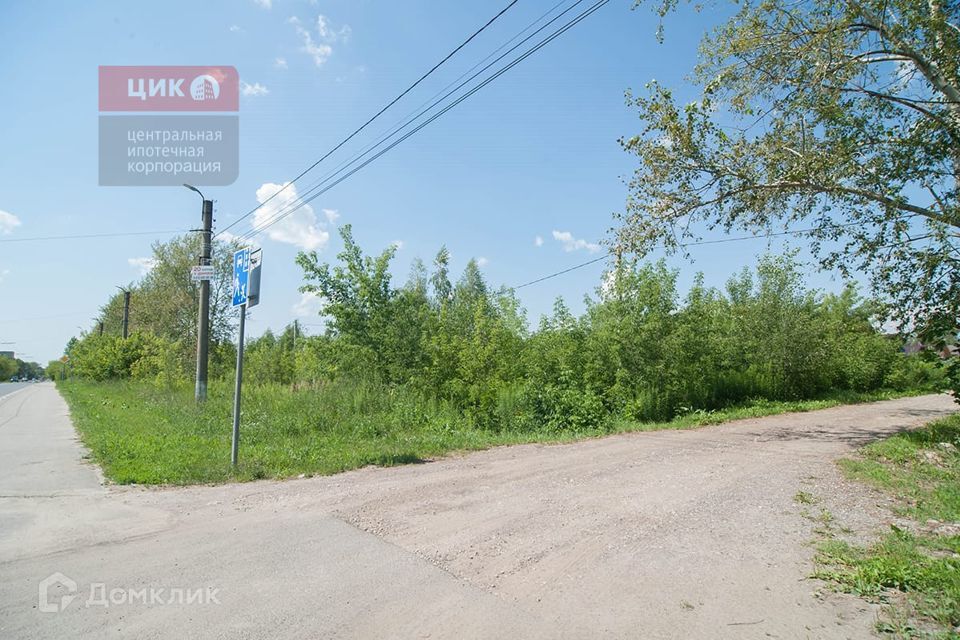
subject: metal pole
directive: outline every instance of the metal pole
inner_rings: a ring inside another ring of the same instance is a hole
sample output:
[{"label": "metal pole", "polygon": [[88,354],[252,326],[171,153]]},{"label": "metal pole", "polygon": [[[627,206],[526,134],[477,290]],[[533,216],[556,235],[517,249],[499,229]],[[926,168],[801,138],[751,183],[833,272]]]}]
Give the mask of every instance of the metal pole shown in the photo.
[{"label": "metal pole", "polygon": [[232,437],[231,460],[232,466],[236,467],[238,460],[238,452],[240,433],[241,389],[243,366],[244,342],[245,320],[247,305],[243,304],[240,308],[240,317],[236,373],[234,407]]},{"label": "metal pole", "polygon": [[124,290],[124,302],[122,326],[122,337],[125,341],[128,337],[129,309],[131,292],[127,290]]},{"label": "metal pole", "polygon": [[[200,303],[199,308],[195,399],[199,402],[205,401],[207,397],[209,335],[209,314],[210,280],[202,280],[200,284]],[[200,261],[201,266],[211,264],[212,239],[213,205],[212,201],[204,199],[202,207],[202,247]]]}]

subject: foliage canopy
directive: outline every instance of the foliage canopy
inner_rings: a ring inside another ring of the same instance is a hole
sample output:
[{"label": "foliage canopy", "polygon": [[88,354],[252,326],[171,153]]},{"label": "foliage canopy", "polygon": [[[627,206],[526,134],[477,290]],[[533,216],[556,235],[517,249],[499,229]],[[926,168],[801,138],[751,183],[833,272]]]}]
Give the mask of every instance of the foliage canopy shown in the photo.
[{"label": "foliage canopy", "polygon": [[[824,267],[869,272],[876,287],[894,304],[895,315],[904,325],[939,333],[960,325],[960,255],[957,244],[960,220],[960,8],[956,2],[903,0],[745,0],[731,19],[704,38],[693,80],[703,88],[699,100],[680,106],[669,88],[652,81],[643,95],[628,94],[628,102],[637,108],[645,127],[636,135],[622,139],[623,149],[637,156],[640,165],[629,184],[630,193],[616,238],[621,250],[643,252],[660,243],[674,250],[703,227],[763,233],[794,226],[807,229]],[[655,6],[662,17],[677,7],[678,0],[667,0]]]}]

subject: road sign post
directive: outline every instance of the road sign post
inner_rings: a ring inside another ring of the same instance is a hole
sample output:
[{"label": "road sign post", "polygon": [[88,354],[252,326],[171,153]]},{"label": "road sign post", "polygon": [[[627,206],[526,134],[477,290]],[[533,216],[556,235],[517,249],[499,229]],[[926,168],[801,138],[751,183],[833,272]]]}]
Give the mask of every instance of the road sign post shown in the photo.
[{"label": "road sign post", "polygon": [[241,400],[245,330],[245,317],[248,306],[254,306],[259,302],[260,286],[260,266],[262,259],[262,250],[241,249],[234,254],[233,263],[233,287],[232,306],[240,308],[240,315],[236,372],[231,454],[231,465],[236,467],[238,459],[240,432]]},{"label": "road sign post", "polygon": [[240,431],[241,392],[243,368],[244,341],[246,305],[245,303],[240,306],[240,317],[236,372],[232,434],[231,453],[231,466],[236,467],[238,463],[238,455]]}]

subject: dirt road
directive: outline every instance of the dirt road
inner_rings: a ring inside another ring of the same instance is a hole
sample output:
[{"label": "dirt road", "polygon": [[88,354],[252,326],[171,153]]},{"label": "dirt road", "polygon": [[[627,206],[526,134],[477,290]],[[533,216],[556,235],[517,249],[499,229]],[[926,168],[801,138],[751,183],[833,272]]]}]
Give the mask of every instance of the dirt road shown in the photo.
[{"label": "dirt road", "polygon": [[[793,498],[801,490],[817,495],[838,519],[866,528],[881,526],[888,513],[877,505],[880,496],[841,479],[833,461],[863,443],[953,412],[955,404],[946,396],[928,396],[736,422],[697,430],[630,434],[566,445],[507,447],[398,468],[369,468],[330,477],[182,489],[109,488],[97,496],[84,495],[82,525],[59,528],[56,540],[42,533],[52,521],[20,523],[15,546],[0,538],[0,637],[362,637],[871,638],[876,611],[855,598],[821,593],[821,584],[811,579],[813,525]],[[122,591],[152,587],[218,588],[217,603],[145,606],[139,602],[85,606],[95,584]],[[37,583],[56,570],[75,580],[76,601],[59,613],[37,613]],[[60,406],[52,388],[34,394],[36,401]],[[11,506],[0,497],[0,520]]]}]

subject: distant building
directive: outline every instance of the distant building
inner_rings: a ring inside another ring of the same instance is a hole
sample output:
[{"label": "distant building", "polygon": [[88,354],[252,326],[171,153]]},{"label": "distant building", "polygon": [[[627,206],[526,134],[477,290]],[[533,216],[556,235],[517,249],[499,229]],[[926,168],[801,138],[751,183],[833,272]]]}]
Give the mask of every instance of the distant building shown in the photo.
[{"label": "distant building", "polygon": [[916,340],[909,340],[904,343],[902,350],[906,355],[912,355],[920,352],[924,350],[924,345],[920,341]]}]

